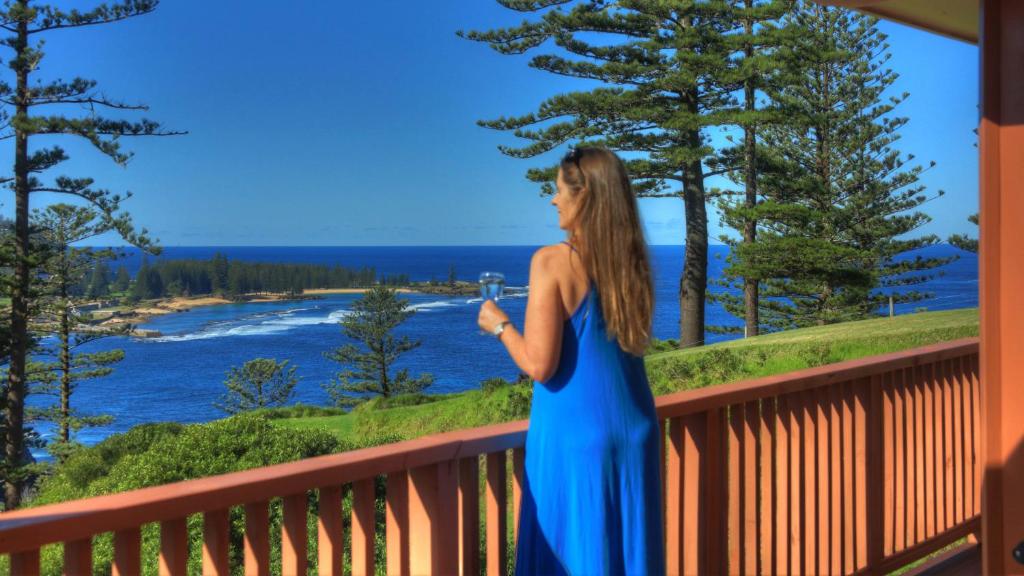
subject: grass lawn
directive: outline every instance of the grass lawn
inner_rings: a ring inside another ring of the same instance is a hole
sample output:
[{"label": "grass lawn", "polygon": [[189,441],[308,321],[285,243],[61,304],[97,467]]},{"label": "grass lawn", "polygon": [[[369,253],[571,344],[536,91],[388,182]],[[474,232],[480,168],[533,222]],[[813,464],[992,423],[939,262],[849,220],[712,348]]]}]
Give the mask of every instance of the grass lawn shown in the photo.
[{"label": "grass lawn", "polygon": [[[950,311],[927,312],[794,330],[689,349],[650,354],[645,359],[652,390],[656,395],[781,373],[820,365],[906,349],[978,335],[978,309],[962,309]],[[474,390],[444,395],[425,395],[406,405],[391,407],[374,399],[348,414],[274,419],[276,426],[305,429],[324,428],[343,441],[363,444],[367,438],[378,437],[392,440],[409,439],[428,434],[496,423],[528,417],[532,388],[527,385],[508,385],[489,392]]]}]

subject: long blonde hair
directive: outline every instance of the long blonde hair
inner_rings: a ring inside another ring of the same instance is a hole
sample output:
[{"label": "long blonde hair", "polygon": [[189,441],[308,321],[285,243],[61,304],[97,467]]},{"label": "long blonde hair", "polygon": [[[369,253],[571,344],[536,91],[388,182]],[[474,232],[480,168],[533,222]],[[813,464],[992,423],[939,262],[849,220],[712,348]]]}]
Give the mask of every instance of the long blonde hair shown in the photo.
[{"label": "long blonde hair", "polygon": [[648,253],[629,176],[621,159],[611,151],[601,148],[575,148],[563,158],[560,166],[563,181],[573,196],[579,196],[576,223],[577,236],[573,238],[584,266],[597,288],[609,338],[617,338],[621,349],[637,356],[642,356],[650,340],[654,297]]}]

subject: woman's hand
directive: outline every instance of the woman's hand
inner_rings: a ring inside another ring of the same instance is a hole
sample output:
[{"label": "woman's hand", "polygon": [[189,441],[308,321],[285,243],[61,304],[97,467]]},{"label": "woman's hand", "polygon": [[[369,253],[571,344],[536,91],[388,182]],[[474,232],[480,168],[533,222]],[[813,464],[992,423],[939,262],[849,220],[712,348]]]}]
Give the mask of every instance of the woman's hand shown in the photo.
[{"label": "woman's hand", "polygon": [[488,333],[492,333],[499,323],[509,320],[508,316],[492,299],[486,299],[481,306],[478,317],[478,324],[480,328]]}]

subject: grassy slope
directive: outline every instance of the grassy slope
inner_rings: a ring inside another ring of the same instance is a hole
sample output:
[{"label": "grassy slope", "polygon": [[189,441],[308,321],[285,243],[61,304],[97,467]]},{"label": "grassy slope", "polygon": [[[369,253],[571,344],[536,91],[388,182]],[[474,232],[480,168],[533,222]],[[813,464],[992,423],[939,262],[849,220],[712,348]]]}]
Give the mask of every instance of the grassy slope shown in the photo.
[{"label": "grassy slope", "polygon": [[[785,372],[845,360],[890,352],[976,335],[978,331],[978,317],[976,308],[950,311],[930,312],[809,328],[732,341],[694,349],[676,350],[648,355],[645,360],[652,388],[655,395]],[[373,401],[346,415],[276,419],[275,425],[291,428],[325,428],[342,440],[349,441],[355,437],[380,436],[408,439],[427,434],[500,422],[528,417],[530,386],[505,386],[490,393],[474,390],[432,397],[434,402],[382,409]]]}]

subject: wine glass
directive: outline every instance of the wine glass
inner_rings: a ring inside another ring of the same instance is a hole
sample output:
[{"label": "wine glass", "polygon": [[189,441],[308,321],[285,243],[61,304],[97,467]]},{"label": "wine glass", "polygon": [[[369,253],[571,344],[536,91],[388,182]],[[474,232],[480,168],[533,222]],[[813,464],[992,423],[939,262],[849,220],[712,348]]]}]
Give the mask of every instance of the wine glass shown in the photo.
[{"label": "wine glass", "polygon": [[[484,300],[491,299],[497,301],[502,295],[505,283],[505,278],[503,274],[499,272],[484,272],[480,274],[479,281],[481,295]],[[487,335],[490,333],[480,330],[480,335]]]}]

